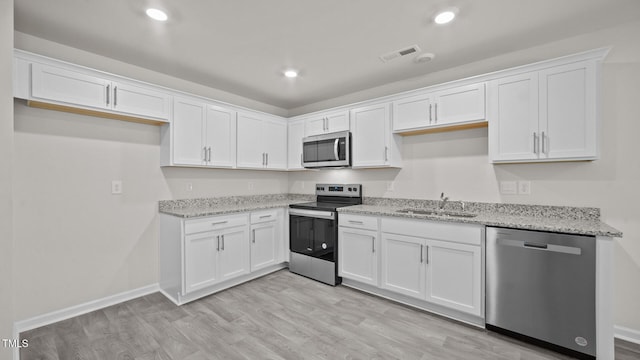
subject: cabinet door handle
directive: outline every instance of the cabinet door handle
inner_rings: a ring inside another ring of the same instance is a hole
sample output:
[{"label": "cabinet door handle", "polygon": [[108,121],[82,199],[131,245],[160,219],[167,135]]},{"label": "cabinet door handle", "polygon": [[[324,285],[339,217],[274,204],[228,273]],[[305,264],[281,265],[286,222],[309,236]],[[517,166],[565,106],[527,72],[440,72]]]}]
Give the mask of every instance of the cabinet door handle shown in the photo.
[{"label": "cabinet door handle", "polygon": [[434,121],[437,125],[438,117],[438,107],[436,102],[435,107],[435,121]]},{"label": "cabinet door handle", "polygon": [[208,161],[211,162],[211,156],[212,152],[211,147],[208,147]]},{"label": "cabinet door handle", "polygon": [[535,131],[533,134],[533,152],[534,154],[538,154],[537,144],[538,144],[537,134]]},{"label": "cabinet door handle", "polygon": [[326,123],[326,130],[329,131],[330,131],[330,126],[329,119],[328,117],[325,118],[326,120],[325,119]]},{"label": "cabinet door handle", "polygon": [[269,159],[268,155],[270,154],[266,153],[266,161],[265,165],[268,166]]},{"label": "cabinet door handle", "polygon": [[205,161],[206,163],[207,159],[207,148],[205,145],[203,148],[203,161]]},{"label": "cabinet door handle", "polygon": [[303,167],[304,167],[303,164],[303,155],[301,152],[300,157],[300,166]]},{"label": "cabinet door handle", "polygon": [[228,223],[228,221],[221,221],[217,222],[212,222],[211,225],[214,226]]},{"label": "cabinet door handle", "polygon": [[432,121],[432,104],[430,104],[429,107],[429,122],[431,125]]},{"label": "cabinet door handle", "polygon": [[110,101],[110,85],[107,85],[106,90],[106,104],[109,105]]},{"label": "cabinet door handle", "polygon": [[256,233],[254,228],[252,231],[252,241],[255,245],[256,239]]},{"label": "cabinet door handle", "polygon": [[542,150],[542,154],[546,154],[545,137],[545,132],[543,131],[541,135],[541,142]]},{"label": "cabinet door handle", "polygon": [[217,236],[217,246],[216,250],[219,251],[220,251],[220,236]]},{"label": "cabinet door handle", "polygon": [[363,225],[363,222],[361,221],[349,220],[348,222],[352,224]]},{"label": "cabinet door handle", "polygon": [[385,161],[388,161],[388,146],[385,146],[385,151],[384,153]]},{"label": "cabinet door handle", "polygon": [[425,259],[425,263],[428,264],[429,264],[429,246],[427,245],[425,245],[425,252],[426,254]]},{"label": "cabinet door handle", "polygon": [[420,263],[423,263],[423,246],[421,243],[420,248]]},{"label": "cabinet door handle", "polygon": [[114,107],[118,106],[117,105],[117,91],[118,89],[116,85],[114,88]]},{"label": "cabinet door handle", "polygon": [[225,243],[224,239],[224,235],[221,235],[221,250],[224,251]]},{"label": "cabinet door handle", "polygon": [[258,217],[261,219],[266,218],[269,218],[273,215],[263,215]]},{"label": "cabinet door handle", "polygon": [[372,253],[375,253],[375,237],[372,236],[371,239],[372,237]]}]

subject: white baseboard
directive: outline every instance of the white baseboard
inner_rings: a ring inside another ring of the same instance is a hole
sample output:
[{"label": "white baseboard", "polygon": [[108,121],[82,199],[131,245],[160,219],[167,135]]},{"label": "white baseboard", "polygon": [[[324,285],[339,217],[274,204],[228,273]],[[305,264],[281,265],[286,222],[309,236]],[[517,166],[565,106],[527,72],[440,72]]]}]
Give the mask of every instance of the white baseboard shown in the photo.
[{"label": "white baseboard", "polygon": [[616,325],[614,328],[615,338],[635,343],[640,345],[640,330],[633,329],[621,326]]},{"label": "white baseboard", "polygon": [[22,332],[30,330],[64,320],[84,314],[133,299],[159,291],[158,283],[146,286],[84,303],[37,316],[23,320],[14,322],[14,334],[18,334]]}]

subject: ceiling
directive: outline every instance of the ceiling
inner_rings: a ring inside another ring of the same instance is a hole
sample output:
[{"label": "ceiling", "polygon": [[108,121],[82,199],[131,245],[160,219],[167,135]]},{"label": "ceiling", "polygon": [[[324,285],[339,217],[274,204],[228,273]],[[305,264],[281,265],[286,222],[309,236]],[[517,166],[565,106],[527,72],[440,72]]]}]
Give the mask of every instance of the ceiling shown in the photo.
[{"label": "ceiling", "polygon": [[[15,0],[15,27],[18,31],[222,90],[286,109],[290,109],[397,81],[419,76],[544,43],[640,19],[640,1],[636,0],[382,0],[117,0]],[[435,60],[417,64],[411,55],[384,64],[379,58],[381,54],[417,44],[424,51],[436,54]],[[436,12],[447,7],[458,7],[458,17],[449,25],[436,25],[431,21]],[[165,9],[170,19],[163,23],[151,20],[144,13],[149,6]],[[295,79],[284,78],[283,71],[290,67],[300,70],[300,76]]]}]

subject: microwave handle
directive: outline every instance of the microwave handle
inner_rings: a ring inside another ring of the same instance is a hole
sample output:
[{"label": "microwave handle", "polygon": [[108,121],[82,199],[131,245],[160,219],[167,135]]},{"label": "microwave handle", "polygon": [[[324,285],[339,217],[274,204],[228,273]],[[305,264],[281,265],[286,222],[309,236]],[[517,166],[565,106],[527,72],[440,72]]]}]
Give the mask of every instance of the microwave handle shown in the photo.
[{"label": "microwave handle", "polygon": [[340,160],[339,155],[339,138],[336,138],[334,144],[334,150],[335,160],[338,161]]}]

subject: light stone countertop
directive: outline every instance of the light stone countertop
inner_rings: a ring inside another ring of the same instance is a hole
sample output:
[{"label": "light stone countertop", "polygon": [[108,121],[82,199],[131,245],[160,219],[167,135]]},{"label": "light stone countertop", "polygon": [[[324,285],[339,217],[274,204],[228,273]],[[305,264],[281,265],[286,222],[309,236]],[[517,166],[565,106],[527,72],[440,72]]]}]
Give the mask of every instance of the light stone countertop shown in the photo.
[{"label": "light stone countertop", "polygon": [[427,215],[400,213],[396,211],[408,206],[378,205],[369,205],[365,204],[340,208],[338,212],[342,214],[352,214],[395,217],[416,219],[449,222],[475,224],[531,230],[535,230],[564,233],[597,236],[622,237],[622,232],[604,223],[597,218],[564,218],[557,216],[521,215],[492,211],[468,211],[479,214],[475,217],[459,217],[435,215]]},{"label": "light stone countertop", "polygon": [[[600,212],[599,208],[511,204],[466,202],[464,211],[477,214],[476,218],[400,213],[396,210],[409,208],[434,210],[440,202],[435,200],[401,199],[365,197],[362,205],[349,206],[338,209],[339,213],[406,218],[447,222],[477,224],[491,226],[597,236],[622,237],[622,232],[600,221]],[[159,212],[185,219],[245,212],[275,208],[287,208],[290,204],[315,201],[315,196],[308,194],[273,194],[269,195],[236,196],[159,201]],[[452,201],[446,204],[445,209],[451,211],[461,211],[461,202]]]}]

